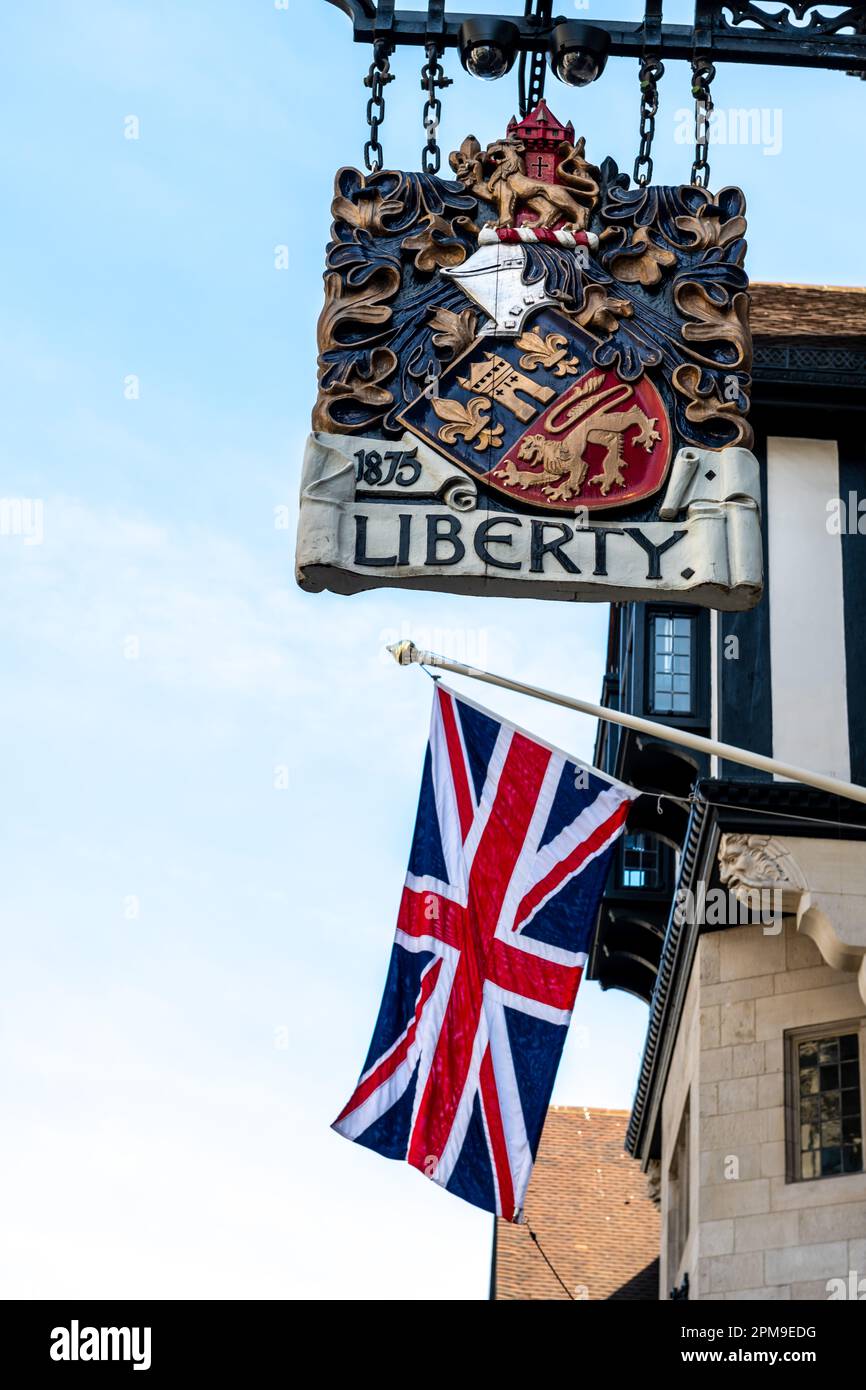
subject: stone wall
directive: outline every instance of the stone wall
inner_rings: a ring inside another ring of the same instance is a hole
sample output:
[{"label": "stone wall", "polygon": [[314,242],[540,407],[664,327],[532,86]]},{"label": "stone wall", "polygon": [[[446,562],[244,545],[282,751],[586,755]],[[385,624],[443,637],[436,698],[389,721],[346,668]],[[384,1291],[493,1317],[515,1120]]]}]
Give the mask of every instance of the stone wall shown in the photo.
[{"label": "stone wall", "polygon": [[[795,919],[787,918],[779,935],[765,934],[762,926],[734,927],[701,936],[665,1092],[662,1114],[662,1204],[661,1297],[689,1270],[692,1299],[826,1299],[828,1278],[848,1279],[851,1269],[866,1280],[866,1174],[853,1174],[801,1182],[786,1181],[784,1038],[786,1030],[863,1018],[866,1011],[854,974],[829,968],[813,942],[797,932]],[[689,1240],[677,1271],[667,1269],[666,1242],[668,1170],[687,1094],[691,1105],[690,1185],[691,1213]]]}]

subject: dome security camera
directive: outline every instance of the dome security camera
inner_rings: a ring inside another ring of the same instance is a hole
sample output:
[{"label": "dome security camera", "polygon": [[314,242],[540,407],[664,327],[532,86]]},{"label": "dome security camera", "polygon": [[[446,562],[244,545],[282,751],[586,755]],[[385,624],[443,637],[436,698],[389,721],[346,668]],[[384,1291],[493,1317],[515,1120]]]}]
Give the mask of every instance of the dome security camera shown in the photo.
[{"label": "dome security camera", "polygon": [[611,44],[610,34],[603,28],[576,21],[567,21],[556,26],[551,34],[550,47],[550,64],[557,78],[568,85],[575,87],[587,86],[601,75],[604,70]]},{"label": "dome security camera", "polygon": [[460,31],[460,56],[463,67],[472,75],[482,80],[491,81],[504,76],[512,66],[516,55],[519,33],[516,26],[507,21],[491,18],[477,18],[463,22]]}]

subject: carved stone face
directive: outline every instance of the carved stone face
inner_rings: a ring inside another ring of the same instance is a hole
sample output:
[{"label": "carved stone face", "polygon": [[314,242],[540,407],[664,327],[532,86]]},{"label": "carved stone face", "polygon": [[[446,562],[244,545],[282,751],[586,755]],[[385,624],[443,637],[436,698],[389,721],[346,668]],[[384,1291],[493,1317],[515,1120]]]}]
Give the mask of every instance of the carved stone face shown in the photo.
[{"label": "carved stone face", "polygon": [[496,332],[510,335],[519,333],[524,319],[531,309],[554,301],[547,292],[542,279],[531,285],[524,284],[525,250],[520,244],[484,244],[459,267],[442,270],[442,274],[448,276],[458,283],[467,295],[488,315],[490,321],[481,332]]}]

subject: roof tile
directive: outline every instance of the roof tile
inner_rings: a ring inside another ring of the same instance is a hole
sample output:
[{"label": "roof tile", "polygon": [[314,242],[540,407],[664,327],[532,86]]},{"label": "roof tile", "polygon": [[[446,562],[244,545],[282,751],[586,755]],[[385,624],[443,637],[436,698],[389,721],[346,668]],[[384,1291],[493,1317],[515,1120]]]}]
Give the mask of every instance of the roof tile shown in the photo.
[{"label": "roof tile", "polygon": [[516,1225],[496,1218],[492,1298],[499,1300],[564,1299],[568,1297],[531,1238],[529,1228],[535,1232],[543,1250],[576,1299],[605,1300],[610,1299],[651,1300],[658,1299],[659,1214],[646,1193],[646,1182],[639,1165],[623,1151],[629,1111],[553,1106],[548,1113],[525,1205],[526,1224]]}]

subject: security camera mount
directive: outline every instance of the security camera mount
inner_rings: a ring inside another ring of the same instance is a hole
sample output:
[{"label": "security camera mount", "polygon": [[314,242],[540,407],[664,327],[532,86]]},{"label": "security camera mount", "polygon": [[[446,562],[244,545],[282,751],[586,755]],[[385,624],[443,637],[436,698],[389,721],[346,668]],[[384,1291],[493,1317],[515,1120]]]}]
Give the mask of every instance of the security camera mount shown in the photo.
[{"label": "security camera mount", "polygon": [[[837,70],[866,78],[866,3],[841,4],[823,0],[789,0],[786,8],[779,10],[777,0],[696,0],[693,26],[662,23],[662,0],[646,0],[645,16],[639,23],[602,19],[592,21],[610,34],[610,56],[640,59],[649,48],[662,59],[691,61],[696,53],[718,62],[765,64]],[[518,54],[546,54],[553,28],[564,18],[551,13],[550,0],[526,0],[526,14],[477,15],[470,12],[446,13],[445,0],[429,0],[426,12],[395,9],[395,0],[330,0],[352,21],[354,41],[370,45],[378,41],[392,49],[403,46],[423,47],[434,40],[441,49],[459,48],[461,26],[468,21],[496,18],[515,26]]]}]

